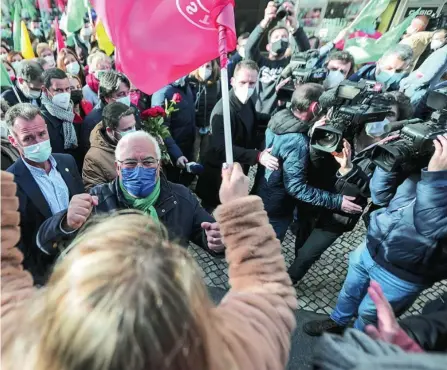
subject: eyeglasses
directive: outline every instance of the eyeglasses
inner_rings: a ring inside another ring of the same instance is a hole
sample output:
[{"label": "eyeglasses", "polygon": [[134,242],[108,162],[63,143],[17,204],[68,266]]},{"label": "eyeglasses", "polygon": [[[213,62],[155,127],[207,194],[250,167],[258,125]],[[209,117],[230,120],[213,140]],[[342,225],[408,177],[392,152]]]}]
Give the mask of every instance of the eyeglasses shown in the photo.
[{"label": "eyeglasses", "polygon": [[132,159],[127,159],[122,161],[118,160],[117,161],[117,162],[122,164],[125,168],[132,168],[130,169],[136,168],[140,163],[142,167],[147,168],[154,168],[158,167],[159,162],[160,161],[154,158],[150,157],[139,161]]}]

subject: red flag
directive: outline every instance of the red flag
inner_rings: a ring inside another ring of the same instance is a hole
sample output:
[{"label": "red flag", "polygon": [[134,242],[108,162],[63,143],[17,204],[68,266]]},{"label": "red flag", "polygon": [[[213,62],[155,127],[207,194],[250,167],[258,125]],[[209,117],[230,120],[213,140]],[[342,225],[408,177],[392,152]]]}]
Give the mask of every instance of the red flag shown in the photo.
[{"label": "red flag", "polygon": [[56,38],[57,52],[66,47],[65,44],[62,34],[59,27],[58,21],[57,17],[54,21],[55,36]]},{"label": "red flag", "polygon": [[55,0],[56,4],[58,8],[61,12],[64,12],[66,5],[66,1],[64,0]]},{"label": "red flag", "polygon": [[201,65],[219,56],[219,39],[218,30],[219,26],[225,27],[225,34],[227,51],[233,51],[236,46],[236,37],[234,19],[234,0],[95,0],[94,5],[100,19],[103,23],[107,32],[116,48],[122,69],[136,87],[149,95],[167,84],[190,73]]}]

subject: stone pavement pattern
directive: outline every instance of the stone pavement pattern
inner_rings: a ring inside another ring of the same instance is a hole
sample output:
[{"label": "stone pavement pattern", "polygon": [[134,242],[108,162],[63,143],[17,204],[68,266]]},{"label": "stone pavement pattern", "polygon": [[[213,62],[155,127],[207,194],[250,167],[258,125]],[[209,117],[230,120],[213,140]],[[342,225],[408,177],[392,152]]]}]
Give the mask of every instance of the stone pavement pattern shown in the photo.
[{"label": "stone pavement pattern", "polygon": [[[321,257],[308,272],[296,288],[299,304],[299,308],[321,314],[329,314],[335,305],[337,297],[343,283],[347,270],[348,253],[356,248],[364,238],[365,230],[361,220],[353,231],[342,235]],[[206,285],[228,289],[228,266],[225,260],[211,257],[199,247],[191,245],[189,249],[191,254],[198,263],[201,268]],[[415,314],[420,312],[425,303],[436,298],[441,294],[447,291],[447,280],[434,285],[423,293],[406,314]],[[282,251],[288,267],[292,262],[294,257],[294,235],[289,231],[282,245]]]}]

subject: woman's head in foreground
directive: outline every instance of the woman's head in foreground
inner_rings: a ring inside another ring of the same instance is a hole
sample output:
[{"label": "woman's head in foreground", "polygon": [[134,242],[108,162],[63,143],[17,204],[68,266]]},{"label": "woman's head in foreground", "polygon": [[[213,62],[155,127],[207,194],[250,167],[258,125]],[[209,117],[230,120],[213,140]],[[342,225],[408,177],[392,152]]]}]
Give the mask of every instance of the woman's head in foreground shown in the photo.
[{"label": "woman's head in foreground", "polygon": [[142,214],[129,213],[107,218],[89,227],[73,243],[68,254],[57,263],[48,285],[37,293],[34,301],[25,303],[11,328],[11,332],[4,333],[2,355],[5,369],[12,365],[23,370],[116,370],[209,369],[209,358],[210,302],[200,274],[186,250],[170,243],[160,234],[167,234]]}]

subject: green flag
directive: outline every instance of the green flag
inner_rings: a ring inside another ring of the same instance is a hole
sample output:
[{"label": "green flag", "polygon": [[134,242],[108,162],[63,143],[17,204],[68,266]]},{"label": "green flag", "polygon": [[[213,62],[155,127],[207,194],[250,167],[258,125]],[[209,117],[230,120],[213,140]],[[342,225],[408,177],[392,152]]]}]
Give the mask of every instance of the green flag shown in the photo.
[{"label": "green flag", "polygon": [[1,64],[0,85],[3,87],[9,87],[13,86],[12,82],[8,73],[3,63],[0,63]]},{"label": "green flag", "polygon": [[21,17],[20,13],[21,11],[20,6],[18,1],[15,5],[14,15],[13,32],[13,42],[14,50],[21,50]]},{"label": "green flag", "polygon": [[375,62],[381,58],[385,52],[397,44],[404,33],[412,21],[418,14],[420,9],[409,16],[401,23],[382,35],[379,39],[374,39],[362,37],[347,40],[345,46],[344,50],[349,52],[354,56],[355,64],[360,64],[372,62]]},{"label": "green flag", "polygon": [[350,33],[356,30],[367,30],[375,27],[376,23],[376,19],[385,11],[391,0],[370,0],[357,16],[354,20],[349,26]]},{"label": "green flag", "polygon": [[84,17],[88,10],[85,0],[68,0],[66,9],[67,19],[67,23],[66,30],[69,32],[75,32],[79,30],[83,27],[84,23]]}]

